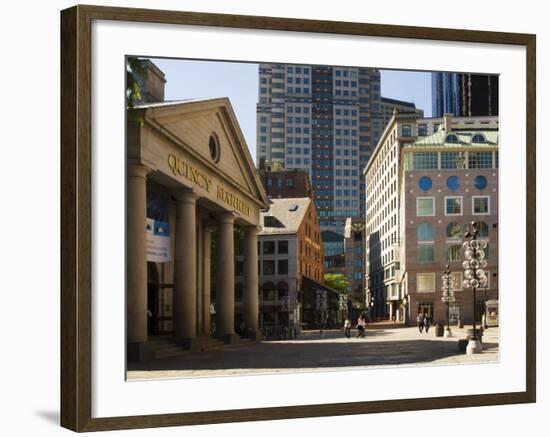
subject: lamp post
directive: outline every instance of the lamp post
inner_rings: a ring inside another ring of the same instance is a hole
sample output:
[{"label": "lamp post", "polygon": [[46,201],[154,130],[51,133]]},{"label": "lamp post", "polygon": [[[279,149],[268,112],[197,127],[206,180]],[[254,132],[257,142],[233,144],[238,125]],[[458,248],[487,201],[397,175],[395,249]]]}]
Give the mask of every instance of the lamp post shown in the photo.
[{"label": "lamp post", "polygon": [[477,237],[479,230],[476,222],[471,222],[471,228],[463,236],[470,241],[464,241],[463,245],[465,260],[462,265],[465,270],[464,274],[465,278],[463,284],[463,288],[472,288],[473,292],[473,333],[469,339],[466,351],[468,355],[482,353],[482,346],[478,338],[476,331],[476,291],[478,287],[487,287],[487,278],[484,269],[487,265],[484,249],[487,247],[487,242],[482,240],[478,242]]},{"label": "lamp post", "polygon": [[450,266],[447,264],[442,277],[442,300],[446,305],[446,319],[447,325],[444,333],[444,337],[452,337],[452,333],[450,327],[450,304],[455,302],[455,298],[453,289],[453,280],[450,269]]}]

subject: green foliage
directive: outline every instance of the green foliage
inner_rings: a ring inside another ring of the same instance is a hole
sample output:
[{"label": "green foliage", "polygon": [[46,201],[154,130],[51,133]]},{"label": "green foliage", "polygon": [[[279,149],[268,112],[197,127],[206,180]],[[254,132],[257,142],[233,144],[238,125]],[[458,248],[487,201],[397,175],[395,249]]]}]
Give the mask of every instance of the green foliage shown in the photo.
[{"label": "green foliage", "polygon": [[127,108],[132,109],[137,101],[141,100],[141,91],[139,83],[140,79],[144,79],[146,74],[143,61],[134,57],[127,57],[126,74],[126,98]]},{"label": "green foliage", "polygon": [[326,285],[337,290],[342,293],[347,293],[350,285],[345,275],[337,273],[327,273],[324,277],[324,281]]}]

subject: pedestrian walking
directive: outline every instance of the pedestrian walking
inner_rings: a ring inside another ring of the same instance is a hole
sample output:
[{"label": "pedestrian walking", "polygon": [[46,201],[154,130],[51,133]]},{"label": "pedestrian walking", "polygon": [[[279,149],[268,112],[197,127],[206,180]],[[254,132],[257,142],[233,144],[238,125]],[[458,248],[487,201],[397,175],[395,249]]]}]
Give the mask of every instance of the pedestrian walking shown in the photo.
[{"label": "pedestrian walking", "polygon": [[420,333],[424,332],[423,331],[424,325],[423,320],[423,316],[420,312],[417,316],[417,325]]},{"label": "pedestrian walking", "polygon": [[364,338],[365,336],[365,330],[366,322],[362,315],[358,318],[356,329],[357,329],[356,339],[357,338]]},{"label": "pedestrian walking", "polygon": [[430,317],[426,314],[424,318],[424,328],[426,333],[428,333],[430,328]]},{"label": "pedestrian walking", "polygon": [[351,320],[350,320],[347,318],[346,317],[344,324],[345,333],[345,337],[349,339],[351,335]]}]

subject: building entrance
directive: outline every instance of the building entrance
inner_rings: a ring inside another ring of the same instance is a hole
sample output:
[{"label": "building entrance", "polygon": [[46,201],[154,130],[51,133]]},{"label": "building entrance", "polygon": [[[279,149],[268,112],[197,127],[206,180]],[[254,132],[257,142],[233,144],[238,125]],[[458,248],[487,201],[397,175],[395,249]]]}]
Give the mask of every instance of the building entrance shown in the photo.
[{"label": "building entrance", "polygon": [[147,265],[147,330],[148,336],[157,335],[159,332],[160,293],[159,292],[160,288],[158,270],[155,264],[149,261]]},{"label": "building entrance", "polygon": [[419,302],[418,305],[418,313],[428,317],[429,318],[433,318],[433,302]]}]

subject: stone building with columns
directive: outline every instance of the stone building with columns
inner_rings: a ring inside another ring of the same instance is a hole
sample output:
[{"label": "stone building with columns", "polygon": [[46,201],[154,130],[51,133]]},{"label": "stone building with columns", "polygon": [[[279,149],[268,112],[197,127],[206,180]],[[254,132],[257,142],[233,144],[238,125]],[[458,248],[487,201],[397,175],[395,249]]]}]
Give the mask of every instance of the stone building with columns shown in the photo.
[{"label": "stone building with columns", "polygon": [[[127,281],[127,353],[129,361],[154,358],[157,334],[167,334],[174,346],[199,351],[202,343],[210,340],[213,329],[212,319],[215,313],[215,335],[220,342],[231,343],[238,341],[235,332],[235,262],[234,230],[239,226],[244,232],[242,315],[251,337],[257,336],[259,305],[257,238],[260,222],[260,212],[268,207],[268,201],[231,105],[227,98],[137,104],[129,113],[127,131],[127,205],[126,249]],[[167,211],[166,228],[162,230],[168,239],[164,262],[151,261],[147,230],[149,222],[148,201],[163,198]],[[216,241],[214,254],[211,249],[213,233]]]}]

